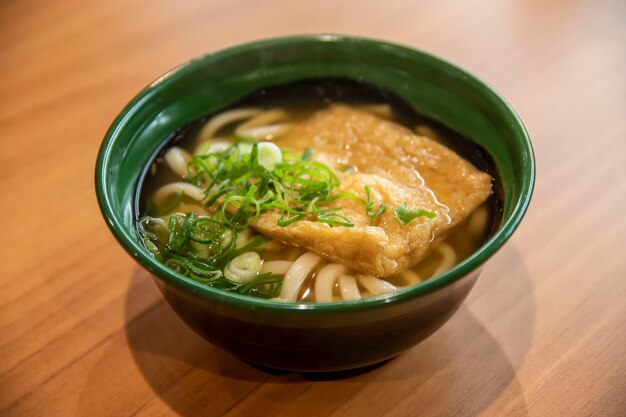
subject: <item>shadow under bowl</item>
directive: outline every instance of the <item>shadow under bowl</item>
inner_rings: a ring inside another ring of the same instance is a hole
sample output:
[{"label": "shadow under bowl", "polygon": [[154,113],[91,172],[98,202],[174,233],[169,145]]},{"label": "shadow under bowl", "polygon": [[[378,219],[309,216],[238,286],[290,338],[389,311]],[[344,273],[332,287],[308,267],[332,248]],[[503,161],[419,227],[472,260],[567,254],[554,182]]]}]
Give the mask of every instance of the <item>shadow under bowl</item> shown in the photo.
[{"label": "shadow under bowl", "polygon": [[[163,75],[140,93],[125,107],[107,132],[99,152],[96,168],[96,189],[100,208],[112,233],[129,254],[154,275],[157,285],[172,308],[195,331],[212,343],[248,361],[272,368],[309,372],[337,371],[362,367],[392,358],[432,334],[454,314],[475,283],[481,267],[507,240],[519,224],[529,203],[534,183],[534,158],[530,141],[521,121],[502,97],[478,79],[448,62],[419,51],[381,41],[333,35],[316,35],[271,39],[234,47],[193,60]],[[137,239],[133,206],[137,182],[147,161],[176,128],[221,109],[262,88],[301,80],[343,78],[366,83],[393,92],[420,114],[443,124],[482,146],[494,160],[502,191],[502,217],[499,225],[488,241],[471,256],[450,270],[430,280],[388,295],[348,302],[326,303],[280,303],[223,292],[177,274],[156,261]]]}]

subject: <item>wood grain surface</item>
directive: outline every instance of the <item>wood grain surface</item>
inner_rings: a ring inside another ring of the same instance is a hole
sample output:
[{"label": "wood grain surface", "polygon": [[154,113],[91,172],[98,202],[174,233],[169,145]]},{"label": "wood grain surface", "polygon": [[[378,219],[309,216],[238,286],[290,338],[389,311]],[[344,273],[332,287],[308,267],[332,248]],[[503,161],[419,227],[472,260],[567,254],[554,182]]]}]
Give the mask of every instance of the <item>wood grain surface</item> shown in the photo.
[{"label": "wood grain surface", "polygon": [[[10,416],[419,416],[626,416],[626,8],[624,1],[483,1],[241,1],[112,0],[87,2],[76,0],[19,0],[0,3],[0,414]],[[372,369],[338,375],[316,376],[262,371],[202,341],[173,314],[146,273],[125,254],[107,230],[97,207],[93,183],[95,157],[106,128],[128,100],[155,77],[192,57],[237,43],[270,36],[319,32],[334,32],[383,38],[430,51],[465,67],[499,90],[519,112],[533,138],[538,164],[537,186],[528,215],[511,241],[489,263],[463,308],[431,338],[399,357]]]}]

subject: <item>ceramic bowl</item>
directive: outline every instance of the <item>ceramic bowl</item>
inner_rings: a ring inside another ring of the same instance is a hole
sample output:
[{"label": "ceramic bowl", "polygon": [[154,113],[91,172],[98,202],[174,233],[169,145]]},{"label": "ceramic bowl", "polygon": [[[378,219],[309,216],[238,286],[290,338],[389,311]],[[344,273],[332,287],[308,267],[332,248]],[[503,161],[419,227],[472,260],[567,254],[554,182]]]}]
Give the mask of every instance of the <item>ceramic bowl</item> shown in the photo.
[{"label": "ceramic bowl", "polygon": [[[186,323],[209,342],[245,360],[269,367],[295,371],[318,372],[343,370],[365,366],[394,357],[432,334],[454,314],[475,283],[483,264],[501,248],[519,224],[529,203],[534,183],[534,159],[530,141],[522,123],[511,107],[497,92],[469,73],[441,59],[420,51],[382,41],[334,35],[318,35],[270,39],[233,47],[192,60],[163,75],[138,94],[122,111],[106,133],[97,159],[96,188],[99,204],[109,229],[127,252],[143,267],[152,273],[167,302]],[[138,179],[147,161],[174,129],[202,116],[222,109],[261,88],[300,80],[339,77],[367,83],[393,92],[421,114],[445,125],[481,145],[494,160],[502,192],[502,219],[489,240],[471,256],[447,272],[413,287],[400,290],[391,295],[337,303],[281,303],[224,292],[177,274],[156,261],[138,240],[133,207]]]}]

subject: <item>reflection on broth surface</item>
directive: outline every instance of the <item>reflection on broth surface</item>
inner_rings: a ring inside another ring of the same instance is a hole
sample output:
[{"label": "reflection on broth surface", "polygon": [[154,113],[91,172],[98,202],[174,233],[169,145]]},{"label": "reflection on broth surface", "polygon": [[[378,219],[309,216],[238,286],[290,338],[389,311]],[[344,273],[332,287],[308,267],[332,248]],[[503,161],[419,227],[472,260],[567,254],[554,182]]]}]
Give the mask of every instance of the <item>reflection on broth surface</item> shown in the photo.
[{"label": "reflection on broth surface", "polygon": [[486,155],[477,146],[437,124],[420,117],[394,95],[348,80],[315,80],[261,90],[229,108],[180,128],[151,162],[140,183],[137,212],[139,234],[148,249],[171,269],[211,286],[224,290],[283,301],[309,301],[326,302],[356,299],[390,293],[441,274],[472,254],[488,238],[498,213],[493,170]]}]

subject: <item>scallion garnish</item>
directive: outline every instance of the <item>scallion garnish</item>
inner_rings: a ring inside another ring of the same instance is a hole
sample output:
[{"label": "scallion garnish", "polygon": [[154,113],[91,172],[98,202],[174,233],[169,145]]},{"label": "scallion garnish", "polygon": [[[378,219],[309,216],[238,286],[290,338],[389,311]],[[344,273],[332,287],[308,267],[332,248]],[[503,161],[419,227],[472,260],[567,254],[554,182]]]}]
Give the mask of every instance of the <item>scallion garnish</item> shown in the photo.
[{"label": "scallion garnish", "polygon": [[370,188],[367,184],[364,188],[366,195],[367,200],[366,203],[366,212],[367,216],[371,218],[371,224],[373,225],[377,217],[381,215],[386,211],[387,207],[385,204],[381,203],[375,211],[374,208],[374,203],[371,197],[371,192]]},{"label": "scallion garnish", "polygon": [[427,210],[421,209],[412,210],[408,207],[406,203],[402,203],[400,207],[393,208],[394,214],[399,221],[406,225],[416,218],[421,217],[433,218],[437,216],[435,213]]},{"label": "scallion garnish", "polygon": [[273,144],[263,142],[245,141],[241,138],[232,138],[237,142],[223,151],[196,156],[189,164],[191,174],[186,180],[198,186],[206,185],[206,206],[212,207],[217,204],[221,219],[225,225],[236,230],[242,230],[249,226],[261,213],[277,209],[280,213],[277,225],[284,227],[304,218],[327,223],[333,226],[353,227],[353,222],[346,217],[322,215],[324,205],[339,197],[335,190],[340,184],[338,177],[327,165],[310,160],[313,151],[308,147],[301,156],[289,151],[282,151],[282,156],[276,156],[277,147]]}]

